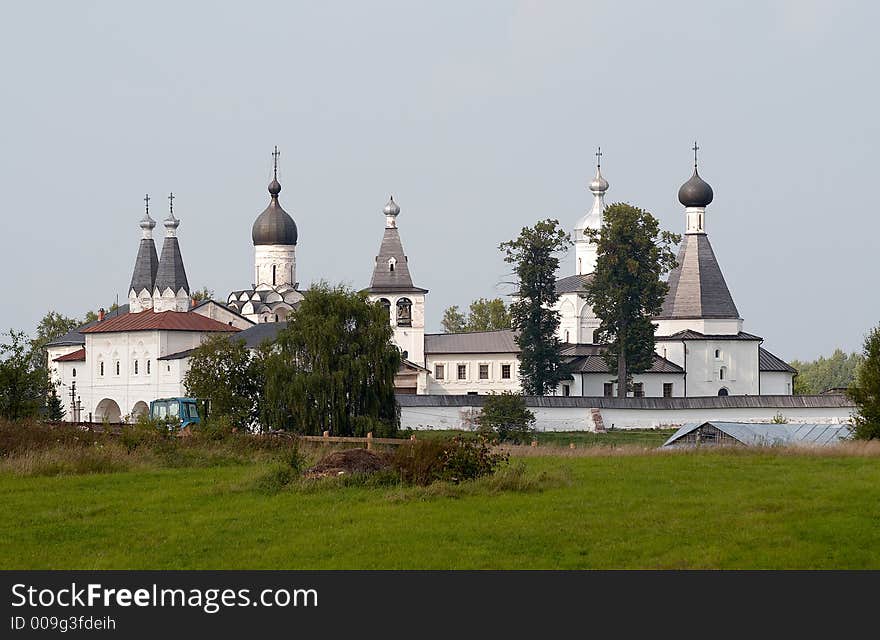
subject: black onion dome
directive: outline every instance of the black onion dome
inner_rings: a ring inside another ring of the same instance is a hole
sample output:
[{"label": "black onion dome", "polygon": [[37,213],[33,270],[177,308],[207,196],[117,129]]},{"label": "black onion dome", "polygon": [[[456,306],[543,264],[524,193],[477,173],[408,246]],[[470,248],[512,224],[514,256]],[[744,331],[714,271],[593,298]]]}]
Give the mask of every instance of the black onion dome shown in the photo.
[{"label": "black onion dome", "polygon": [[254,223],[252,230],[253,245],[296,245],[298,237],[297,227],[291,216],[283,210],[277,198],[282,186],[274,178],[268,187],[271,197],[269,205],[258,217]]},{"label": "black onion dome", "polygon": [[693,175],[689,180],[680,187],[678,195],[680,203],[686,207],[706,207],[712,202],[714,195],[711,186],[702,179],[695,168]]}]

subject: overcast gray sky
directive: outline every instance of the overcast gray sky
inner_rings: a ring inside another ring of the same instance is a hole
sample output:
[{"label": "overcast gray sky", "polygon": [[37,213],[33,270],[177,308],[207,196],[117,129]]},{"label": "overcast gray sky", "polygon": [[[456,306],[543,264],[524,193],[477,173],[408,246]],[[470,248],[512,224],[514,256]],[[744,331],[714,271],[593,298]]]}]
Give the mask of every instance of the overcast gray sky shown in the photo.
[{"label": "overcast gray sky", "polygon": [[[174,191],[180,241],[190,283],[225,293],[252,284],[251,224],[266,205],[273,144],[281,147],[282,204],[299,225],[298,276],[303,286],[320,279],[366,287],[385,224],[381,209],[392,191],[402,208],[399,224],[416,284],[428,288],[428,330],[438,331],[443,308],[509,292],[500,282],[509,279],[497,246],[540,218],[556,217],[569,229],[591,202],[586,186],[593,172],[595,146],[603,146],[603,171],[611,185],[607,202],[627,201],[652,211],[666,228],[681,233],[685,221],[676,190],[690,175],[693,139],[701,144],[701,174],[716,190],[706,226],[747,331],[765,337],[765,346],[784,358],[811,358],[839,347],[859,350],[865,332],[880,321],[877,257],[880,252],[880,222],[872,188],[877,185],[879,3],[799,0],[772,2],[487,2],[18,2],[5,5],[0,30],[2,125],[0,172],[3,214],[0,327],[30,330],[49,308],[73,316],[126,297],[138,240],[144,193],[152,194],[154,219],[166,216],[168,191]],[[560,276],[573,273],[573,256],[567,256]]]}]

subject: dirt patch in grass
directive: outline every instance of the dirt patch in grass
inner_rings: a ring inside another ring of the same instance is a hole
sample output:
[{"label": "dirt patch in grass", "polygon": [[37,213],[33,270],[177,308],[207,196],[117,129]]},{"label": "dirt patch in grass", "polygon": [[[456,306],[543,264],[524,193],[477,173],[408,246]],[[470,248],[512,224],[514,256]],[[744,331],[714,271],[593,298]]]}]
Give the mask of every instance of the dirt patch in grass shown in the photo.
[{"label": "dirt patch in grass", "polygon": [[329,454],[314,466],[308,469],[305,474],[305,478],[322,478],[350,474],[368,474],[386,469],[390,466],[385,457],[364,449],[348,449]]}]

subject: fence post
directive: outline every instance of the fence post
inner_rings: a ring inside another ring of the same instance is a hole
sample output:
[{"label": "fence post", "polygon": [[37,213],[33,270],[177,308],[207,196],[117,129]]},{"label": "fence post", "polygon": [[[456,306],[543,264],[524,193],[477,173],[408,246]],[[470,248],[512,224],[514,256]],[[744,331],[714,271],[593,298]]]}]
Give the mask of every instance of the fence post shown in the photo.
[{"label": "fence post", "polygon": [[537,447],[538,445],[538,441],[535,439],[531,441],[531,447]]},{"label": "fence post", "polygon": [[570,449],[574,449],[576,448],[576,444],[573,442],[571,442],[569,447]]},{"label": "fence post", "polygon": [[373,444],[372,445],[373,433],[368,431],[367,436],[367,451],[372,450]]},{"label": "fence post", "polygon": [[329,431],[325,430],[324,432],[323,430],[323,436],[324,440],[323,445],[325,446],[328,444],[329,440]]}]

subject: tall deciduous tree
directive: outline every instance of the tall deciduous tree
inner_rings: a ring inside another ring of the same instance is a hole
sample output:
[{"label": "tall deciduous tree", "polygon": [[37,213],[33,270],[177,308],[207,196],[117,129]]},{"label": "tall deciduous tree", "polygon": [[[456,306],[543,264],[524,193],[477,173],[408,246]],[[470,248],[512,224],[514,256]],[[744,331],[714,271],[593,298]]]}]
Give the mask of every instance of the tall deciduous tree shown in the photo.
[{"label": "tall deciduous tree", "polygon": [[252,358],[243,340],[236,340],[235,336],[215,335],[203,342],[190,357],[190,367],[184,377],[184,384],[187,394],[194,397],[210,400],[211,414],[229,417],[235,426],[246,429],[256,422],[262,395],[262,375],[259,370],[259,360]]},{"label": "tall deciduous tree", "polygon": [[24,332],[10,330],[6,335],[8,341],[0,344],[0,408],[0,416],[10,420],[17,420],[38,415],[44,411],[50,384],[46,366],[37,362],[32,354],[27,336]]},{"label": "tall deciduous tree", "polygon": [[858,411],[854,417],[855,438],[860,439],[880,439],[880,325],[871,331],[865,339],[863,355],[864,361],[857,371],[855,380],[848,390],[848,394],[858,406]]},{"label": "tall deciduous tree", "polygon": [[471,303],[467,317],[459,311],[458,306],[453,306],[446,309],[441,322],[446,333],[454,333],[484,331],[496,331],[511,328],[511,322],[510,312],[504,301],[500,298],[489,299],[479,298]]},{"label": "tall deciduous tree", "polygon": [[676,259],[671,247],[681,241],[680,236],[660,229],[658,221],[648,212],[625,203],[617,203],[605,208],[603,225],[600,230],[587,230],[592,242],[596,243],[598,256],[592,281],[587,288],[586,298],[601,323],[596,335],[598,340],[610,344],[604,355],[610,369],[617,369],[618,397],[625,399],[632,375],[646,371],[652,364],[654,352],[654,326],[650,319],[659,313],[669,287],[661,278],[676,265]]},{"label": "tall deciduous tree", "polygon": [[56,339],[71,331],[82,324],[79,319],[68,317],[53,310],[46,313],[37,326],[35,337],[31,341],[31,353],[36,365],[44,367],[48,367],[46,345]]},{"label": "tall deciduous tree", "polygon": [[518,280],[517,298],[510,306],[511,325],[518,333],[516,340],[521,349],[520,360],[520,372],[524,392],[528,395],[545,395],[555,388],[564,375],[559,352],[561,344],[556,335],[560,320],[558,312],[553,309],[558,297],[556,291],[556,274],[559,264],[559,254],[567,249],[571,243],[569,236],[560,228],[557,220],[549,219],[539,222],[533,227],[524,227],[517,239],[502,243],[499,248],[504,252],[506,262],[512,264]]},{"label": "tall deciduous tree", "polygon": [[401,352],[392,342],[393,331],[388,321],[387,312],[381,304],[368,302],[364,293],[356,293],[342,286],[332,287],[322,282],[308,291],[266,358],[266,384],[263,416],[266,423],[274,427],[288,429],[304,434],[320,435],[324,430],[339,436],[362,436],[371,431],[381,434],[395,433],[399,422],[399,411],[394,392],[394,380],[401,362]]}]

